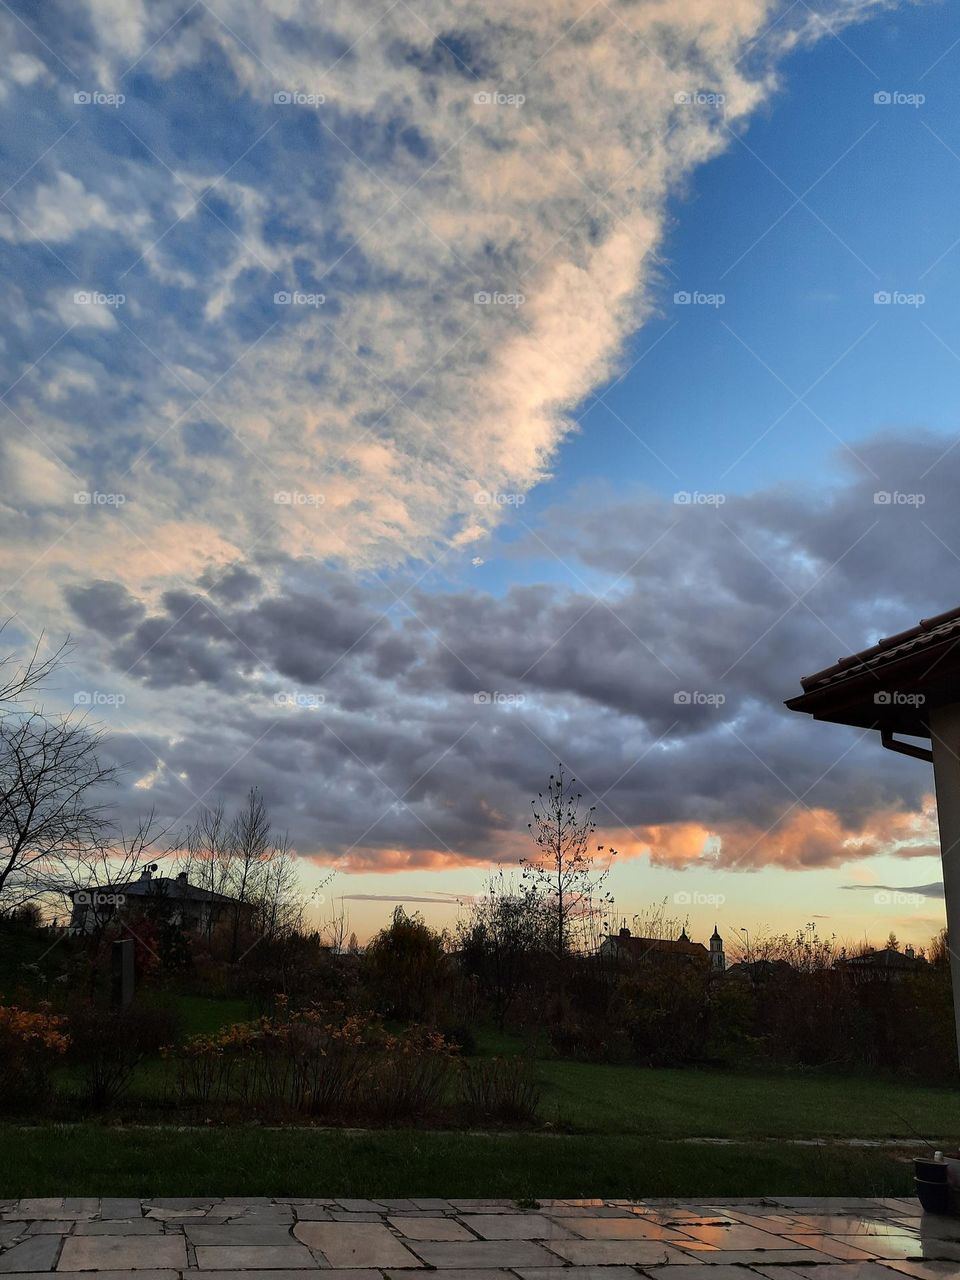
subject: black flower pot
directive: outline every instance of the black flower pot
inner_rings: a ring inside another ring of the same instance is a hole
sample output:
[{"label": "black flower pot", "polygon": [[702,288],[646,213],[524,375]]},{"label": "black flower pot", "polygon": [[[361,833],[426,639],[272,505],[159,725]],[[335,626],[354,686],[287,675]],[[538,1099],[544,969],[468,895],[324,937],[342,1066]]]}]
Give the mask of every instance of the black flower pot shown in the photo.
[{"label": "black flower pot", "polygon": [[950,1189],[945,1181],[932,1182],[915,1176],[916,1194],[924,1211],[929,1213],[942,1214],[948,1214],[950,1206]]},{"label": "black flower pot", "polygon": [[948,1167],[945,1161],[938,1161],[926,1158],[917,1158],[914,1161],[915,1177],[928,1183],[947,1184]]}]

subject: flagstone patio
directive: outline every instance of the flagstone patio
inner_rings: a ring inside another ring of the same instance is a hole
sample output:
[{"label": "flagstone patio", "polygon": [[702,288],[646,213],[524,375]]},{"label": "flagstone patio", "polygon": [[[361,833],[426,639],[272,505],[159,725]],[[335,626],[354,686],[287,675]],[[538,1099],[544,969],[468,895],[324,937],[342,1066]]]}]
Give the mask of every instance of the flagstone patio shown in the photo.
[{"label": "flagstone patio", "polygon": [[246,1273],[257,1273],[259,1280],[304,1280],[304,1272],[323,1268],[332,1280],[407,1280],[414,1269],[437,1269],[445,1280],[717,1280],[893,1280],[960,1277],[960,1219],[925,1216],[911,1199],[819,1199],[803,1197],[694,1201],[550,1200],[522,1206],[513,1201],[420,1199],[170,1198],[82,1198],[0,1200],[0,1274],[35,1280],[57,1273],[97,1272],[108,1280],[127,1280],[136,1272],[148,1272],[144,1280],[178,1280],[187,1274],[205,1272],[219,1280],[238,1280]]}]

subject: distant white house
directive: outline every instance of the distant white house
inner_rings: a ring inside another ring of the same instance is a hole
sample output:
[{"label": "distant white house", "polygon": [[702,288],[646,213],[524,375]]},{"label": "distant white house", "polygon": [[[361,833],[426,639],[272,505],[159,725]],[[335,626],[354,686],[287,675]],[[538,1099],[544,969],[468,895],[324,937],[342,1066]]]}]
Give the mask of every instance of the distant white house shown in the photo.
[{"label": "distant white house", "polygon": [[842,962],[843,967],[865,979],[885,978],[896,982],[927,967],[926,959],[916,955],[913,947],[908,945],[903,951],[890,947],[869,951],[862,955],[851,957]]},{"label": "distant white house", "polygon": [[247,914],[253,909],[249,903],[240,903],[233,897],[191,884],[185,872],[172,877],[154,875],[155,864],[142,870],[138,879],[125,882],[70,891],[71,907],[70,928],[79,932],[90,933],[102,928],[118,915],[129,917],[159,912],[170,922],[187,931],[205,932],[217,924],[219,920],[230,917],[239,905],[242,913]]}]

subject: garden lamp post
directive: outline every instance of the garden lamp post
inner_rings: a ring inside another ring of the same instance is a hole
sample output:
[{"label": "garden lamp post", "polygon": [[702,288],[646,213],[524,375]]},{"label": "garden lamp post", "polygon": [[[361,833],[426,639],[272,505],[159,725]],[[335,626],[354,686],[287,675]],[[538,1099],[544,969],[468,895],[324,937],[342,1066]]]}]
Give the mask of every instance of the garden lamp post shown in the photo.
[{"label": "garden lamp post", "polygon": [[[960,606],[891,637],[802,680],[803,693],[785,702],[789,709],[811,714],[815,719],[879,731],[884,748],[933,764],[939,824],[947,930],[957,1042],[960,1051]],[[930,740],[930,748],[899,740],[897,734]]]}]

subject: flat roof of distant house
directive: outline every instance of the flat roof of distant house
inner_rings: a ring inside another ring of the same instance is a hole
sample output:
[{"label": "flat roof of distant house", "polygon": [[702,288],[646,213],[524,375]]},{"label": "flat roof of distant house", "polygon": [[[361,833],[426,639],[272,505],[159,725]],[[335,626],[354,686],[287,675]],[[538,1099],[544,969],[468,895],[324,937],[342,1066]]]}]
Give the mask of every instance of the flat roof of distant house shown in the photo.
[{"label": "flat roof of distant house", "polygon": [[914,736],[930,737],[929,714],[934,707],[960,701],[960,605],[849,656],[800,681],[804,692],[786,701],[788,709],[811,714],[815,719]]},{"label": "flat roof of distant house", "polygon": [[862,955],[848,958],[845,963],[856,966],[911,969],[925,966],[926,962],[922,957],[901,952],[895,948],[888,947],[877,950],[871,950]]},{"label": "flat roof of distant house", "polygon": [[71,899],[78,893],[88,893],[92,889],[102,892],[122,894],[126,897],[162,898],[219,904],[237,904],[237,899],[219,892],[194,885],[175,877],[156,876],[143,877],[113,884],[90,886],[85,889],[76,889],[68,891]]}]

